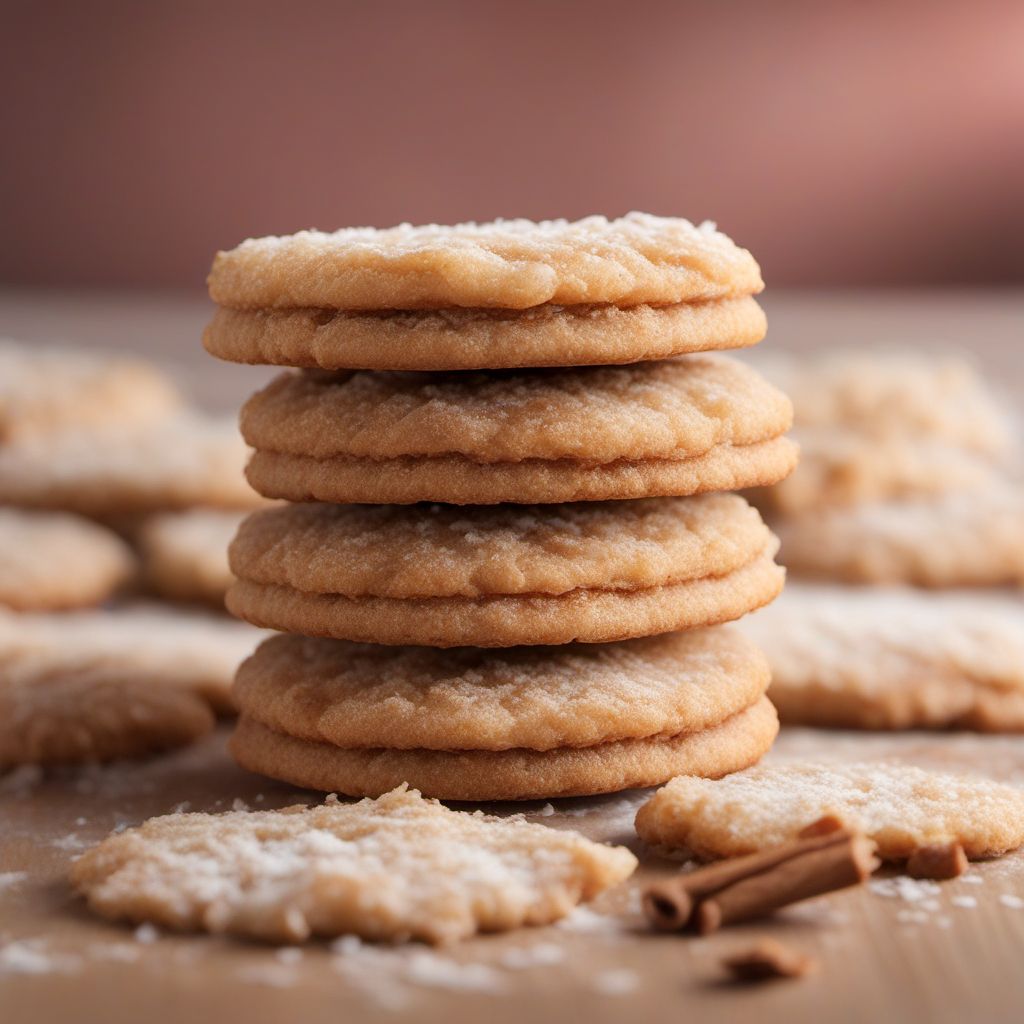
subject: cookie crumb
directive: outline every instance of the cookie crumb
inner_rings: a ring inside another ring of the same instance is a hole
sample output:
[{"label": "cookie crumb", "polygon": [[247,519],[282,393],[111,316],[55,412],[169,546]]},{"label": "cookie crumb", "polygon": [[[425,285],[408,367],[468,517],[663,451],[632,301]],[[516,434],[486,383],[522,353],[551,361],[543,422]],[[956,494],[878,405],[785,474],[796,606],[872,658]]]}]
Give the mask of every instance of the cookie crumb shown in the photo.
[{"label": "cookie crumb", "polygon": [[947,844],[923,846],[914,851],[907,862],[906,869],[909,876],[916,879],[936,879],[945,880],[960,876],[967,870],[968,860],[961,844],[956,841]]},{"label": "cookie crumb", "polygon": [[748,983],[791,978],[801,978],[817,970],[819,962],[813,957],[774,939],[763,939],[754,945],[723,958],[722,964],[735,980]]}]

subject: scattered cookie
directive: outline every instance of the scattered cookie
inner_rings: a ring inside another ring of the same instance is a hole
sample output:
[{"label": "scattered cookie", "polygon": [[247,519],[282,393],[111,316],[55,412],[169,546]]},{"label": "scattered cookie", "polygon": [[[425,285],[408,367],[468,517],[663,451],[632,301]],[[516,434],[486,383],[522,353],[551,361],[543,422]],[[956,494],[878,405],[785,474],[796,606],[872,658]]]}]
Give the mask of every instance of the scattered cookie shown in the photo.
[{"label": "scattered cookie", "polygon": [[403,786],[377,799],[271,811],[168,815],[110,837],[81,857],[72,867],[72,880],[94,911],[108,918],[153,923],[180,930],[202,929],[279,942],[293,942],[351,934],[374,940],[452,942],[474,934],[549,923],[632,875],[637,860],[627,849],[596,844],[575,833],[526,822],[450,810]]},{"label": "scattered cookie", "polygon": [[259,632],[229,620],[140,606],[125,609],[59,614],[0,614],[0,766],[28,763],[104,760],[141,755],[188,743],[214,727],[214,712],[231,711],[230,689],[235,669],[259,638]]},{"label": "scattered cookie", "polygon": [[19,611],[48,611],[92,606],[104,601],[134,574],[135,562],[131,550],[116,534],[94,523],[73,515],[61,513],[27,512],[10,508],[0,508],[0,604]]},{"label": "scattered cookie", "polygon": [[229,592],[228,605],[236,615],[260,625],[306,634],[378,643],[495,646],[562,643],[577,639],[595,643],[715,623],[735,618],[772,599],[782,587],[783,571],[771,561],[777,544],[754,510],[736,495],[715,494],[688,498],[649,499],[625,503],[485,507],[292,505],[256,513],[243,524],[230,550],[231,568],[239,579]]},{"label": "scattered cookie", "polygon": [[925,587],[990,586],[1024,583],[1024,488],[1012,481],[978,490],[910,500],[868,503],[844,507],[814,509],[800,515],[781,517],[772,524],[782,543],[782,560],[795,575],[848,582],[884,584],[907,583]]},{"label": "scattered cookie", "polygon": [[61,430],[104,426],[130,430],[164,417],[180,409],[182,400],[175,386],[153,365],[115,355],[108,356],[0,338],[0,444]]},{"label": "scattered cookie", "polygon": [[772,667],[771,697],[785,723],[876,729],[961,727],[993,732],[1024,732],[1024,603],[1014,598],[966,593],[944,594],[899,588],[852,588],[790,584],[777,602],[743,622],[741,628],[767,655]]},{"label": "scattered cookie", "polygon": [[242,512],[214,509],[190,509],[185,511],[164,513],[149,517],[143,522],[136,535],[142,561],[144,579],[152,591],[170,600],[207,603],[222,607],[227,590],[234,578],[228,564],[227,549],[244,517]]},{"label": "scattered cookie", "polygon": [[693,774],[716,778],[755,764],[769,749],[778,731],[778,720],[772,704],[765,697],[716,726],[693,733],[624,740],[583,747],[563,747],[541,752],[517,747],[503,751],[349,748],[295,738],[266,727],[244,714],[230,740],[230,750],[242,768],[308,788],[357,796],[377,796],[406,781],[425,793],[441,799],[474,801],[519,800],[589,795],[655,785],[675,776]]},{"label": "scattered cookie", "polygon": [[731,628],[721,627],[599,645],[574,644],[492,650],[469,648],[387,647],[289,635],[271,637],[240,667],[232,697],[242,713],[278,732],[344,747],[502,750],[518,747],[544,751],[559,747],[583,747],[605,742],[699,731],[716,725],[755,703],[768,688],[769,670],[761,651]]},{"label": "scattered cookie", "polygon": [[449,226],[403,224],[389,229],[347,228],[331,233],[304,231],[288,236],[249,239],[231,251],[217,253],[208,281],[211,298],[220,305],[238,309],[271,308],[308,308],[354,310],[500,307],[520,310],[545,304],[663,305],[754,294],[764,287],[758,266],[751,255],[707,222],[697,226],[683,219],[632,213],[613,221],[597,215],[574,222],[510,220]]},{"label": "scattered cookie", "polygon": [[246,450],[232,423],[187,413],[129,430],[108,427],[85,430],[66,430],[30,437],[0,447],[0,502],[23,506],[62,509],[105,519],[141,512],[190,507],[194,505],[246,509],[264,504],[246,483],[243,473]]},{"label": "scattered cookie", "polygon": [[247,470],[250,482],[264,495],[299,501],[366,502],[539,503],[686,494],[769,484],[783,478],[795,464],[796,446],[784,436],[793,414],[788,399],[740,362],[721,355],[700,355],[620,367],[597,367],[496,374],[329,373],[308,371],[284,374],[247,402],[240,417],[243,436],[257,450]]},{"label": "scattered cookie", "polygon": [[830,814],[853,831],[862,832],[878,843],[878,856],[888,860],[904,860],[921,847],[958,841],[970,859],[999,855],[1024,844],[1024,790],[990,781],[932,773],[908,765],[881,763],[833,764],[793,763],[759,766],[718,781],[687,777],[674,778],[641,807],[636,820],[637,832],[648,844],[686,850],[699,857],[710,859],[747,854],[792,840],[806,825]]}]

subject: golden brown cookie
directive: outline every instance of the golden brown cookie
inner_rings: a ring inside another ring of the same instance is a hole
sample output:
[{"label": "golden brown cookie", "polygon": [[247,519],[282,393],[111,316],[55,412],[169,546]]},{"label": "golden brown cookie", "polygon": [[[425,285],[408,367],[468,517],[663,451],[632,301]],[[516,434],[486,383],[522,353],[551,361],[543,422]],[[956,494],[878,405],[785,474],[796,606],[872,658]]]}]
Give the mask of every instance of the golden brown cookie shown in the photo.
[{"label": "golden brown cookie", "polygon": [[988,586],[1024,583],[1024,490],[1017,482],[1001,482],[981,489],[913,499],[809,510],[799,515],[781,517],[771,523],[782,541],[782,560],[796,576],[847,582],[890,584],[905,583],[929,587]]},{"label": "golden brown cookie", "polygon": [[260,638],[260,633],[229,619],[164,610],[150,605],[100,611],[57,614],[0,614],[0,765],[37,762],[105,760],[150,753],[188,742],[213,728],[213,711],[231,711],[230,687],[236,667]]},{"label": "golden brown cookie", "polygon": [[91,354],[71,349],[0,339],[0,444],[57,430],[109,426],[128,430],[164,417],[180,409],[182,398],[170,380],[151,364],[118,356]]},{"label": "golden brown cookie", "polygon": [[164,513],[145,518],[135,537],[140,551],[145,581],[152,591],[170,600],[208,603],[222,607],[227,590],[234,578],[228,564],[227,549],[245,514],[241,512],[215,509],[190,509],[185,511]]},{"label": "golden brown cookie", "polygon": [[0,447],[0,502],[29,507],[63,509],[105,519],[149,511],[185,508],[197,505],[244,509],[266,504],[248,487],[243,474],[246,449],[231,423],[193,413],[186,413],[127,430],[111,426],[82,430],[67,429],[21,439]]},{"label": "golden brown cookie", "polygon": [[129,547],[113,532],[80,517],[61,513],[30,512],[0,507],[0,604],[21,611],[48,611],[96,605],[106,599],[134,574],[135,560]]},{"label": "golden brown cookie", "polygon": [[708,222],[696,226],[685,220],[634,213],[612,221],[597,215],[574,222],[510,220],[449,226],[403,224],[389,229],[349,228],[329,233],[305,230],[294,235],[249,239],[231,251],[217,253],[208,281],[211,296],[219,305],[240,309],[269,308],[317,308],[355,310],[490,307],[524,309],[545,304],[661,305],[755,294],[763,288],[760,271],[752,256]]},{"label": "golden brown cookie", "polygon": [[248,469],[249,480],[264,494],[302,500],[408,503],[427,500],[458,503],[547,502],[685,494],[773,483],[785,476],[795,464],[795,446],[783,436],[792,419],[789,400],[742,363],[724,356],[700,355],[637,365],[486,374],[344,373],[305,372],[284,374],[248,401],[241,416],[242,433],[257,451]]},{"label": "golden brown cookie", "polygon": [[931,773],[909,765],[880,763],[835,764],[794,763],[777,765],[762,765],[715,782],[696,778],[678,777],[656,793],[638,812],[635,827],[643,840],[652,845],[684,850],[705,859],[743,855],[792,840],[804,827],[827,815],[836,817],[853,830],[862,831],[878,843],[878,855],[885,859],[905,859],[920,847],[959,842],[971,859],[997,855],[1024,844],[1024,790],[991,781]]},{"label": "golden brown cookie", "polygon": [[243,715],[230,741],[230,751],[243,768],[301,786],[353,795],[379,795],[404,781],[439,799],[476,801],[536,799],[586,795],[656,785],[682,773],[717,777],[748,767],[765,755],[778,731],[778,719],[769,699],[762,697],[755,704],[709,729],[693,733],[617,741],[590,746],[539,751],[518,748],[501,751],[463,751],[368,749],[345,748],[294,738],[272,730]]},{"label": "golden brown cookie", "polygon": [[767,328],[764,313],[752,296],[659,306],[539,306],[526,310],[469,309],[365,311],[310,309],[237,310],[219,307],[204,333],[204,345],[211,354],[228,361],[326,369],[425,370],[463,370],[615,364],[662,359],[686,353],[742,348],[760,342]]},{"label": "golden brown cookie", "polygon": [[85,854],[72,866],[72,881],[97,913],[112,919],[154,923],[178,930],[204,930],[280,942],[293,942],[352,934],[375,940],[451,942],[480,931],[492,932],[551,922],[632,875],[637,860],[627,849],[596,844],[573,832],[525,822],[450,810],[402,787],[375,800],[344,805],[331,799],[316,807],[295,806],[276,811],[170,814],[108,838]]},{"label": "golden brown cookie", "polygon": [[1008,597],[964,593],[937,593],[901,588],[858,588],[789,584],[778,601],[742,622],[742,629],[767,655],[772,667],[771,697],[785,723],[852,728],[891,729],[957,727],[993,732],[1024,732],[1024,602]]},{"label": "golden brown cookie", "polygon": [[753,704],[768,688],[768,663],[756,647],[728,626],[625,641],[617,644],[514,648],[498,651],[470,648],[385,647],[288,635],[272,637],[240,667],[232,695],[241,713],[279,733],[342,747],[459,750],[549,749],[699,731],[716,725]]}]

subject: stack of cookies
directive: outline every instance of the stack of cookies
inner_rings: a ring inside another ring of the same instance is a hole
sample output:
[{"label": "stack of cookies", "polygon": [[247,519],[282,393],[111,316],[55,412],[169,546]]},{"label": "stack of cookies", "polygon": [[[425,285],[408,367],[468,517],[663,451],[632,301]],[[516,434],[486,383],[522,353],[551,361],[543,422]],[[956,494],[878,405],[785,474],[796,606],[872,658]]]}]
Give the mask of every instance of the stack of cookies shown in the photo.
[{"label": "stack of cookies", "polygon": [[763,654],[725,623],[773,600],[783,585],[774,538],[751,505],[728,491],[777,483],[795,464],[790,401],[746,364],[711,352],[760,341],[766,324],[754,296],[763,287],[756,261],[712,226],[636,214],[618,220],[356,229],[251,240],[217,257],[208,283],[219,308],[203,341],[221,359],[295,367],[250,399],[241,415],[242,434],[255,451],[247,475],[260,494],[290,503],[252,514],[232,543],[230,609],[245,620],[286,632],[264,643],[239,671],[234,696],[242,714],[231,747],[242,766],[301,785],[353,795],[378,795],[406,782],[430,796],[478,801],[587,794],[658,784],[681,773],[717,777],[757,762],[778,730]]}]

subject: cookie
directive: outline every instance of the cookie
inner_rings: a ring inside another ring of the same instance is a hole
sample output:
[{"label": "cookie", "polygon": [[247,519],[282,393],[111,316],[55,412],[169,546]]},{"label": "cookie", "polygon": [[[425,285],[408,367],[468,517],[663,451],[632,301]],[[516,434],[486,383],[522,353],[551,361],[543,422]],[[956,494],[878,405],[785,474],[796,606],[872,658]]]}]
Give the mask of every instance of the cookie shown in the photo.
[{"label": "cookie", "polygon": [[755,344],[765,336],[765,314],[752,296],[659,306],[538,306],[528,310],[470,309],[367,311],[308,309],[239,310],[219,308],[202,336],[209,353],[228,361],[326,369],[401,370],[463,370],[615,364],[662,359],[686,353],[740,348]]},{"label": "cookie", "polygon": [[211,298],[220,305],[238,309],[273,308],[316,308],[350,310],[425,309],[452,307],[525,309],[546,304],[663,305],[754,294],[763,288],[759,267],[751,255],[707,222],[696,226],[685,220],[633,213],[613,221],[597,215],[576,222],[511,220],[448,226],[403,224],[389,229],[349,228],[329,233],[312,230],[286,236],[249,239],[231,251],[217,253],[208,281]]},{"label": "cookie", "polygon": [[754,492],[751,499],[767,511],[788,515],[810,512],[823,506],[918,498],[950,492],[983,489],[991,486],[1000,478],[999,464],[980,454],[939,441],[901,436],[874,437],[843,428],[795,429],[791,436],[799,444],[800,458],[797,470],[773,487]]},{"label": "cookie", "polygon": [[227,549],[244,516],[242,512],[213,509],[191,509],[183,511],[158,514],[145,519],[136,534],[146,583],[153,592],[171,600],[213,604],[222,607],[227,590],[234,578],[228,564]]},{"label": "cookie", "polygon": [[526,822],[452,810],[402,787],[375,799],[346,805],[332,800],[315,807],[294,806],[277,811],[169,814],[107,838],[72,865],[72,881],[95,912],[112,919],[154,923],[177,930],[204,930],[284,943],[353,934],[372,940],[452,942],[475,934],[549,923],[632,875],[637,860],[627,849],[594,843],[574,832]]},{"label": "cookie", "polygon": [[91,354],[64,348],[0,339],[0,444],[61,430],[104,426],[130,429],[162,418],[180,409],[183,403],[180,394],[170,380],[151,364],[118,356]]},{"label": "cookie", "polygon": [[496,507],[296,505],[257,513],[244,523],[230,549],[230,564],[238,579],[229,591],[227,604],[233,614],[259,625],[315,636],[390,644],[502,646],[606,641],[728,621],[770,601],[782,587],[784,573],[773,561],[775,540],[752,508],[736,495],[709,495],[686,499],[652,499],[628,503]]},{"label": "cookie", "polygon": [[635,827],[643,840],[652,845],[683,849],[705,859],[744,855],[794,839],[801,829],[827,815],[838,817],[850,829],[864,832],[878,844],[878,856],[891,860],[905,859],[920,847],[959,842],[970,859],[999,855],[1024,843],[1024,790],[986,780],[931,773],[908,765],[880,763],[836,764],[795,763],[780,765],[763,765],[715,782],[697,778],[677,778],[658,791],[638,812]]},{"label": "cookie", "polygon": [[239,669],[232,695],[241,713],[279,733],[342,747],[456,750],[550,749],[697,731],[715,726],[753,704],[768,689],[769,671],[762,653],[733,629],[722,627],[625,641],[618,644],[512,648],[498,652],[474,648],[438,649],[423,647],[394,648],[288,635],[270,638]]},{"label": "cookie", "polygon": [[110,596],[134,574],[135,560],[129,547],[113,532],[80,517],[61,513],[28,512],[0,507],[0,604],[21,611],[43,611],[85,607],[100,603]]},{"label": "cookie", "polygon": [[438,501],[465,504],[553,502],[684,494],[770,484],[785,476],[795,464],[795,445],[784,436],[793,414],[788,399],[743,364],[724,356],[698,355],[668,361],[622,366],[487,374],[339,373],[312,371],[284,374],[248,401],[240,416],[243,436],[257,450],[247,470],[250,483],[267,496],[301,500],[404,503]]},{"label": "cookie", "polygon": [[773,355],[755,360],[757,366],[794,401],[799,428],[839,427],[870,437],[902,437],[938,442],[991,457],[1003,457],[1012,446],[1013,430],[1006,413],[970,365],[958,358],[926,356],[908,353],[850,351],[826,354],[818,357]]},{"label": "cookie", "polygon": [[105,519],[142,512],[185,508],[198,505],[244,509],[265,504],[244,481],[243,469],[247,450],[230,421],[206,418],[197,413],[186,413],[129,430],[111,427],[82,430],[67,430],[26,438],[0,447],[0,502],[29,507],[61,509]]},{"label": "cookie", "polygon": [[970,492],[954,492],[932,497],[819,509],[774,520],[772,524],[782,543],[782,560],[795,575],[848,582],[886,584],[907,583],[925,587],[990,586],[1024,583],[1024,491],[1018,483],[1006,482]]},{"label": "cookie", "polygon": [[778,718],[769,700],[763,696],[753,705],[709,729],[672,736],[660,736],[541,751],[517,748],[502,751],[350,748],[296,738],[274,731],[243,714],[230,741],[230,751],[243,768],[303,787],[360,796],[381,794],[405,781],[432,796],[448,800],[483,801],[540,799],[597,794],[660,784],[677,775],[691,773],[715,778],[754,764],[768,751],[778,731]]},{"label": "cookie", "polygon": [[230,710],[230,687],[236,664],[249,652],[259,634],[235,622],[146,608],[54,615],[0,614],[0,767],[29,763],[100,761],[151,754],[191,742],[213,728],[215,711]]},{"label": "cookie", "polygon": [[771,696],[784,722],[835,727],[907,729],[952,727],[1011,732],[1024,731],[1024,602],[1004,597],[981,597],[968,593],[942,594],[898,588],[852,588],[790,585],[774,605],[743,621],[741,629],[767,654],[772,667]]}]

